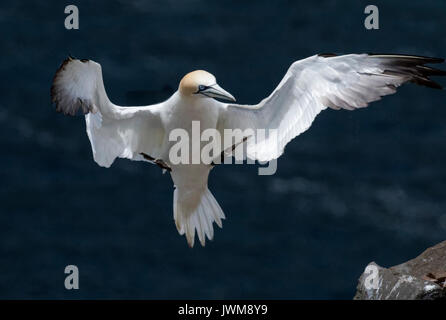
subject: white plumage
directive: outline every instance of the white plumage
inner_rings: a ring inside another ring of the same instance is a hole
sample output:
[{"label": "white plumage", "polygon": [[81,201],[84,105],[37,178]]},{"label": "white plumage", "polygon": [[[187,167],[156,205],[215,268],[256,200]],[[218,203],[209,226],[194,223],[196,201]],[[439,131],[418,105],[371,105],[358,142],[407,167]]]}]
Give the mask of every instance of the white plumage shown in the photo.
[{"label": "white plumage", "polygon": [[[224,129],[252,129],[255,134],[247,139],[247,157],[261,161],[269,161],[280,156],[288,142],[309,128],[317,115],[326,108],[352,110],[364,107],[382,97],[396,92],[396,88],[408,81],[434,88],[442,88],[427,77],[434,75],[446,75],[444,71],[427,67],[425,63],[440,63],[442,59],[415,56],[353,54],[344,56],[316,55],[293,63],[275,90],[258,104],[253,106],[222,103],[212,98],[218,98],[235,101],[234,97],[217,85],[214,75],[204,71],[194,71],[183,78],[177,91],[166,101],[155,105],[139,107],[121,107],[111,103],[105,92],[100,64],[90,60],[66,59],[56,73],[51,90],[52,100],[56,105],[56,110],[73,116],[80,109],[85,115],[87,133],[91,143],[94,159],[100,166],[109,167],[117,157],[154,163],[170,171],[175,186],[173,206],[174,218],[178,232],[186,235],[189,246],[193,246],[196,232],[201,245],[205,246],[205,237],[212,239],[214,234],[213,223],[221,227],[225,216],[217,201],[207,188],[208,175],[213,166],[207,163],[191,164],[171,164],[168,153],[173,144],[168,138],[171,131],[179,127],[191,134],[192,121],[199,121],[201,131],[208,129],[218,129],[224,137]],[[266,129],[266,136],[259,135],[257,129]],[[268,135],[268,130],[275,130],[278,136]]]}]

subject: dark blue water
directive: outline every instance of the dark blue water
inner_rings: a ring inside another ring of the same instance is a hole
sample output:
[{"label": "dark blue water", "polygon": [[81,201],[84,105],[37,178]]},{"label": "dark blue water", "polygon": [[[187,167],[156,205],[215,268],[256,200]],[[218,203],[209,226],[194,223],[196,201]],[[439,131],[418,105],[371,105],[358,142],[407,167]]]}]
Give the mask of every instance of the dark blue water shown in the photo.
[{"label": "dark blue water", "polygon": [[[366,31],[363,26],[365,1],[170,1],[23,2],[9,1],[0,3],[0,75],[0,298],[351,298],[354,294],[357,279],[367,263],[373,260],[384,266],[401,263],[446,237],[446,92],[406,85],[397,94],[356,112],[327,110],[317,118],[311,129],[293,141],[279,160],[276,176],[258,176],[256,166],[221,166],[211,172],[210,187],[227,215],[224,227],[206,247],[188,248],[185,239],[177,234],[172,217],[172,182],[156,166],[120,159],[109,169],[98,167],[93,160],[83,118],[71,118],[56,114],[48,98],[53,73],[68,53],[80,58],[90,58],[101,63],[108,95],[116,104],[153,103],[166,99],[186,72],[202,68],[215,74],[220,84],[237,97],[239,103],[256,103],[273,89],[293,61],[321,52],[392,52],[446,57],[446,2],[440,0],[408,1],[373,1],[380,8],[380,30]],[[78,265],[80,272],[80,291],[67,291],[64,287],[64,267],[69,264]],[[80,9],[80,31],[64,29],[64,6],[73,3]]]}]

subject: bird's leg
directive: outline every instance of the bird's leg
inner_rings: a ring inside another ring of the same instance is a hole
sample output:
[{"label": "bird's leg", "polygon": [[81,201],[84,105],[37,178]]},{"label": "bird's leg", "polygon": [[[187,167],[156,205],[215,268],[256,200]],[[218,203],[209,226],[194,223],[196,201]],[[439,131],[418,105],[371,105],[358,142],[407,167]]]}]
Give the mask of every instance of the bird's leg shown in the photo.
[{"label": "bird's leg", "polygon": [[144,158],[145,159],[156,164],[157,165],[162,169],[171,172],[172,170],[162,159],[158,159],[154,158],[151,156],[144,153],[140,153]]},{"label": "bird's leg", "polygon": [[169,164],[167,164],[161,159],[155,159],[155,161],[154,161],[158,166],[164,170],[166,170],[170,172],[173,170],[167,165]]},{"label": "bird's leg", "polygon": [[215,163],[214,161],[211,162],[211,166],[216,166],[218,164],[222,164],[224,161],[224,151],[222,151],[220,155],[220,161],[219,163]]},{"label": "bird's leg", "polygon": [[[249,137],[244,137],[241,142],[235,144],[230,147],[226,150],[222,151],[220,155],[220,163],[217,163],[220,164],[224,162],[225,153],[228,149],[232,152],[230,153],[234,152],[235,148],[240,144],[245,142],[248,138]],[[213,160],[211,163],[212,166],[218,165]]]}]

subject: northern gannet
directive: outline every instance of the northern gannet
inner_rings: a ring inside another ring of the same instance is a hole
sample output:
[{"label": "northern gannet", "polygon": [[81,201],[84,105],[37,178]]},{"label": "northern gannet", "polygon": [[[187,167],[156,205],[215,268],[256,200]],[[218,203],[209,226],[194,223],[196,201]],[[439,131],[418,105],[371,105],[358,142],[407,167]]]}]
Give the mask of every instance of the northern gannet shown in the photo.
[{"label": "northern gannet", "polygon": [[[353,110],[364,107],[386,95],[395,93],[397,88],[407,81],[433,88],[442,88],[428,77],[434,75],[446,75],[444,71],[425,66],[430,63],[442,63],[443,59],[418,56],[377,54],[353,54],[337,56],[332,54],[319,54],[293,63],[279,84],[269,96],[256,105],[234,105],[234,97],[218,85],[214,76],[208,72],[200,70],[189,73],[183,77],[176,92],[167,100],[159,104],[137,107],[123,107],[115,105],[108,99],[104,86],[100,64],[91,60],[67,58],[55,73],[51,89],[52,102],[56,105],[56,110],[73,116],[79,109],[85,116],[87,134],[91,143],[94,160],[101,166],[109,167],[117,157],[156,163],[162,168],[169,170],[174,184],[173,209],[175,224],[180,235],[185,234],[190,248],[194,245],[195,231],[201,244],[205,246],[205,237],[213,239],[213,222],[221,227],[225,215],[207,186],[208,176],[213,167],[213,163],[185,164],[173,164],[169,159],[169,151],[174,142],[168,140],[169,132],[177,128],[185,129],[190,134],[192,121],[199,121],[201,131],[211,128],[221,132],[225,129],[274,129],[278,132],[275,138],[255,136],[247,153],[248,158],[263,161],[269,161],[277,158],[282,154],[287,143],[308,129],[317,115],[327,108]],[[228,100],[232,103],[223,103],[213,98]]]}]

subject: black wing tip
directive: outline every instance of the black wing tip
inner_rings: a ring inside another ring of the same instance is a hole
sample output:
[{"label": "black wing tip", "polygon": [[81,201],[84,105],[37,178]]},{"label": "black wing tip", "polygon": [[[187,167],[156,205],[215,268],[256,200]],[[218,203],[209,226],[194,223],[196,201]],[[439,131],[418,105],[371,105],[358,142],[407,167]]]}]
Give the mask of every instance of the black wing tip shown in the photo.
[{"label": "black wing tip", "polygon": [[[68,57],[64,59],[56,71],[54,75],[52,80],[52,84],[50,90],[51,103],[57,103],[56,95],[56,91],[55,84],[60,74],[65,68],[65,67],[69,62],[73,60],[73,57],[70,55],[68,55]],[[58,111],[56,105],[56,111]]]},{"label": "black wing tip", "polygon": [[415,77],[410,81],[413,83],[423,86],[429,87],[429,88],[442,90],[444,89],[443,86],[436,82],[431,80],[432,79],[421,77]]},{"label": "black wing tip", "polygon": [[78,60],[84,63],[88,62],[90,59],[78,59],[74,58],[70,53],[62,62],[56,71],[53,77],[51,86],[50,91],[51,102],[55,107],[56,112],[61,113],[65,115],[69,115],[73,116],[80,112],[80,113],[84,115],[92,111],[92,106],[90,102],[79,99],[73,102],[69,106],[64,106],[59,95],[60,90],[57,86],[57,81],[61,74],[65,69],[65,68],[70,62]]},{"label": "black wing tip", "polygon": [[[444,58],[425,56],[418,55],[400,54],[378,53],[365,53],[368,55],[372,57],[391,58],[397,58],[408,60],[413,60],[418,62],[427,63],[441,63],[446,62]],[[339,56],[337,54],[333,53],[320,53],[316,56],[327,58]]]},{"label": "black wing tip", "polygon": [[331,53],[321,53],[317,54],[317,56],[326,58],[335,57],[337,56],[337,54]]},{"label": "black wing tip", "polygon": [[[426,66],[424,65],[427,64],[443,63],[446,60],[442,58],[413,55],[397,54],[368,53],[368,56],[383,59],[384,64],[390,68],[383,73],[391,73],[405,75],[411,77],[408,81],[419,85],[442,90],[443,86],[429,78],[431,76],[446,76],[446,71]],[[384,62],[387,58],[388,60]]]},{"label": "black wing tip", "polygon": [[446,60],[444,58],[425,56],[418,55],[400,54],[379,53],[368,53],[366,54],[372,57],[391,58],[398,58],[402,59],[409,60],[419,61],[423,63],[442,63]]},{"label": "black wing tip", "polygon": [[61,113],[67,116],[85,115],[93,111],[93,107],[90,101],[79,99],[77,101],[73,101],[70,103],[65,105],[60,101],[57,98],[56,100],[52,102],[55,104],[55,111],[59,113]]},{"label": "black wing tip", "polygon": [[91,60],[83,58],[79,59],[75,57],[70,54],[68,54],[68,55],[63,61],[61,65],[61,67],[59,67],[59,69],[68,63],[72,61],[78,60],[85,63]]},{"label": "black wing tip", "polygon": [[434,68],[425,66],[424,65],[420,65],[415,68],[420,72],[429,76],[444,76],[446,75],[446,71],[444,70]]}]

